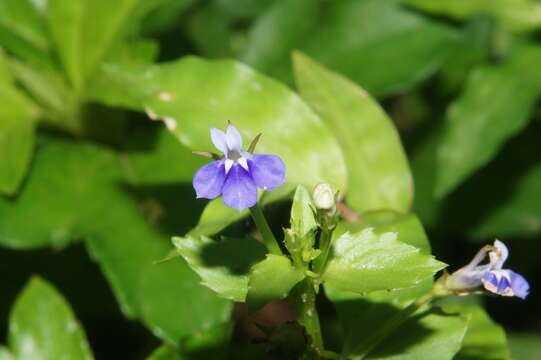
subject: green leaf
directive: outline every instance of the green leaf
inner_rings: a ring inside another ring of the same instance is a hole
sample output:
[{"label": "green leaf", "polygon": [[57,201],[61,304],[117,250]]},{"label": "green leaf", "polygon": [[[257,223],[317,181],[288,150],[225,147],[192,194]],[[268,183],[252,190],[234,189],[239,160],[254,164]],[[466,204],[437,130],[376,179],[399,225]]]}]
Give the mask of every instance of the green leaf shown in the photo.
[{"label": "green leaf", "polygon": [[179,252],[189,265],[202,279],[202,284],[208,287],[224,298],[236,301],[245,301],[248,292],[249,270],[252,265],[258,262],[264,257],[266,250],[262,244],[252,239],[239,239],[227,238],[220,241],[215,241],[205,236],[191,236],[184,238],[174,237],[173,242]]},{"label": "green leaf", "polygon": [[209,329],[189,335],[180,342],[180,347],[187,358],[195,360],[214,359],[228,359],[229,345],[233,331],[233,322],[228,322],[226,323],[217,325]]},{"label": "green leaf", "polygon": [[316,230],[317,226],[317,222],[315,218],[314,209],[310,193],[308,191],[304,186],[299,185],[295,192],[291,212],[291,227],[297,236],[302,238]]},{"label": "green leaf", "polygon": [[137,39],[135,40],[128,40],[117,43],[113,50],[112,48],[89,81],[85,94],[85,100],[98,102],[113,107],[121,107],[130,109],[143,110],[142,106],[137,99],[124,89],[123,84],[108,76],[108,71],[115,71],[116,68],[126,66],[148,66],[156,60],[159,52],[159,46],[156,40]]},{"label": "green leaf", "polygon": [[15,357],[19,359],[32,359],[55,360],[63,358],[78,359],[84,360],[93,358],[83,330],[76,320],[74,315],[68,304],[51,285],[39,278],[33,278],[18,297],[10,316],[9,337],[9,343]]},{"label": "green leaf", "polygon": [[[414,287],[392,291],[375,291],[363,296],[356,293],[340,291],[325,283],[326,294],[334,304],[345,334],[344,343],[344,349],[354,349],[369,336],[368,332],[381,331],[388,323],[393,324],[398,319],[404,322],[410,314],[402,312],[412,301],[427,293],[432,285],[432,278],[427,278]],[[360,223],[340,223],[335,231],[336,238],[347,231],[359,231],[367,227],[373,227],[374,233],[380,235],[391,231],[397,233],[400,241],[418,248],[421,254],[430,255],[430,244],[421,223],[414,214],[401,215],[389,211],[367,212]],[[387,331],[383,337],[388,336]],[[371,327],[366,324],[373,324]]]},{"label": "green leaf", "polygon": [[339,290],[363,293],[379,290],[387,290],[412,287],[442,269],[446,265],[429,256],[421,254],[416,247],[397,241],[397,233],[384,233],[376,236],[372,228],[368,228],[357,234],[346,233],[335,240],[333,257],[326,269],[323,278],[330,286]]},{"label": "green leaf", "polygon": [[511,355],[513,360],[526,360],[537,359],[541,357],[541,336],[533,334],[519,333],[512,333],[509,338],[509,342],[511,350]]},{"label": "green leaf", "polygon": [[[513,190],[505,202],[495,208],[491,208],[487,215],[475,226],[472,232],[477,239],[484,239],[497,236],[505,237],[518,236],[528,236],[541,232],[541,205],[536,196],[532,195],[541,192],[541,166],[538,165],[533,167],[517,179],[513,186]],[[522,150],[519,156],[523,156]]]},{"label": "green leaf", "polygon": [[541,15],[538,10],[536,2],[532,0],[455,0],[451,1],[443,0],[408,0],[407,4],[432,14],[441,15],[446,15],[458,19],[464,19],[482,13],[490,14],[496,18],[503,24],[510,29],[518,31],[525,31],[537,29],[541,26]]},{"label": "green leaf", "polygon": [[[324,16],[310,32],[306,41],[295,47],[321,63],[353,80],[375,96],[389,95],[405,91],[434,73],[445,59],[455,37],[454,30],[437,22],[430,20],[403,7],[400,0],[368,0],[362,1],[350,0],[329,3],[321,12]],[[286,78],[290,67],[289,61],[285,62],[271,74],[278,74],[280,78]]]},{"label": "green leaf", "polygon": [[[168,127],[184,145],[194,150],[214,150],[209,133],[209,127],[224,128],[228,119],[234,123],[242,134],[246,144],[262,131],[263,135],[257,147],[258,152],[279,155],[286,164],[288,184],[268,194],[276,201],[278,194],[285,196],[291,185],[302,184],[310,188],[321,182],[327,182],[344,191],[346,187],[346,171],[340,149],[336,140],[314,112],[296,94],[280,83],[257,73],[242,64],[228,60],[209,61],[194,57],[186,57],[179,61],[147,68],[118,69],[109,76],[125,81],[125,88],[134,93],[144,106],[151,117],[163,119]],[[222,228],[240,217],[238,211],[229,209],[230,221],[222,223]]]},{"label": "green leaf", "polygon": [[66,72],[73,86],[77,89],[81,89],[86,79],[95,69],[110,47],[123,33],[124,27],[129,22],[130,16],[134,13],[138,0],[120,0],[112,2],[105,0],[49,0],[47,8],[47,17],[51,34]]},{"label": "green leaf", "polygon": [[246,299],[247,306],[250,313],[254,313],[258,311],[265,305],[272,300],[285,298],[293,287],[305,277],[303,269],[294,267],[289,258],[282,255],[267,254],[266,259],[252,266],[249,277],[248,288]]},{"label": "green leaf", "polygon": [[[83,143],[77,144],[67,141],[58,141],[41,137],[40,151],[37,152],[32,171],[16,201],[0,197],[0,243],[4,246],[20,249],[31,249],[50,245],[59,249],[83,235],[87,226],[102,218],[100,204],[109,203],[109,199],[103,195],[103,187],[110,186],[109,182],[120,177],[120,167],[114,155],[98,147]],[[33,214],[31,232],[28,227],[28,214]]]},{"label": "green leaf", "polygon": [[348,181],[350,185],[346,194],[347,203],[358,211],[365,211],[371,209],[392,209],[400,211],[407,211],[411,205],[413,194],[413,184],[406,157],[397,132],[392,122],[375,100],[361,88],[347,79],[326,69],[314,61],[300,53],[294,53],[294,64],[296,80],[302,96],[317,111],[321,117],[335,133],[344,154],[348,171]]},{"label": "green leaf", "polygon": [[2,0],[0,3],[0,45],[24,60],[43,65],[50,65],[51,42],[48,36],[47,25],[40,13],[43,9],[35,2],[28,0]]},{"label": "green leaf", "polygon": [[230,318],[231,303],[219,298],[211,291],[200,284],[197,276],[182,259],[175,259],[162,263],[154,263],[170,255],[171,247],[167,237],[149,224],[140,213],[135,202],[118,188],[108,192],[102,191],[108,200],[103,202],[108,204],[108,216],[97,224],[93,225],[93,230],[87,241],[87,245],[92,256],[99,264],[110,283],[125,313],[139,319],[158,337],[171,344],[177,344],[179,339],[198,331],[203,331]]},{"label": "green leaf", "polygon": [[481,307],[473,305],[468,306],[460,305],[444,305],[444,310],[449,313],[459,313],[470,318],[466,334],[463,341],[462,347],[454,359],[457,360],[498,360],[510,358],[504,329],[500,326],[494,323],[485,311]]},{"label": "green leaf", "polygon": [[176,347],[168,345],[162,345],[151,354],[146,360],[185,360],[186,358],[180,354],[179,350]]},{"label": "green leaf", "polygon": [[24,177],[29,165],[34,143],[34,122],[27,118],[8,117],[0,116],[0,192],[8,194],[14,194],[17,190]]},{"label": "green leaf", "polygon": [[0,346],[0,360],[14,360],[13,356],[9,351],[8,349],[3,346]]},{"label": "green leaf", "polygon": [[541,77],[536,70],[541,57],[541,48],[530,47],[518,52],[508,64],[478,68],[469,77],[462,94],[448,109],[441,140],[436,151],[437,161],[435,194],[440,197],[450,192],[466,178],[493,158],[506,140],[520,132],[527,124],[541,91],[538,81]]},{"label": "green leaf", "polygon": [[[130,170],[133,174],[133,182],[139,185],[160,184],[191,183],[193,176],[198,169],[204,165],[208,160],[202,157],[192,154],[190,150],[179,142],[177,138],[163,126],[151,133],[146,126],[143,130],[133,134],[130,142],[135,149],[140,144],[152,144],[152,149],[137,150],[131,151],[126,153]],[[182,166],[171,166],[171,164],[182,164]]]},{"label": "green leaf", "polygon": [[249,31],[247,41],[240,58],[245,63],[263,72],[268,73],[284,59],[289,57],[291,50],[297,47],[307,36],[314,27],[318,24],[319,16],[318,12],[321,7],[321,1],[305,0],[286,0],[282,1],[277,1],[264,12],[257,20]]},{"label": "green leaf", "polygon": [[23,179],[28,168],[34,144],[34,118],[36,115],[36,108],[15,86],[8,69],[7,63],[2,53],[0,51],[0,97],[3,101],[3,105],[0,109],[0,192],[11,195],[15,193]]},{"label": "green leaf", "polygon": [[[154,261],[162,259],[170,253],[171,247],[168,237],[151,226],[140,212],[138,205],[121,184],[126,184],[122,166],[116,155],[105,149],[79,141],[75,142],[53,138],[42,138],[40,149],[37,153],[32,173],[16,201],[0,198],[0,240],[4,246],[19,248],[33,248],[47,246],[61,247],[74,240],[85,238],[91,254],[101,267],[126,315],[140,319],[159,337],[171,343],[175,343],[185,336],[228,320],[231,308],[230,302],[217,298],[213,292],[200,285],[197,277],[184,261],[176,260],[154,265]],[[32,214],[32,227],[28,228],[28,214]]]},{"label": "green leaf", "polygon": [[[451,360],[460,349],[467,328],[468,320],[466,317],[443,314],[435,310],[432,310],[413,316],[401,326],[390,336],[369,353],[366,359],[374,359],[413,360],[423,359],[440,360]],[[357,357],[353,356],[352,359],[361,359],[364,357]],[[371,328],[366,327],[367,331]]]}]

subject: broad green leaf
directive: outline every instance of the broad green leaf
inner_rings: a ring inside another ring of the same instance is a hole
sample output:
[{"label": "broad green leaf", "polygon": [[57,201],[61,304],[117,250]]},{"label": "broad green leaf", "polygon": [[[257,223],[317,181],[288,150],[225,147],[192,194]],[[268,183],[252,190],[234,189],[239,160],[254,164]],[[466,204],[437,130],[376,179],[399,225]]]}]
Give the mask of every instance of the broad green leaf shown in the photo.
[{"label": "broad green leaf", "polygon": [[537,359],[541,357],[541,336],[535,334],[527,333],[512,333],[509,338],[509,343],[511,351],[511,355],[513,360],[526,360]]},{"label": "broad green leaf", "polygon": [[301,238],[316,230],[317,226],[317,222],[315,218],[314,209],[310,193],[308,191],[305,187],[300,185],[296,189],[291,210],[291,227],[297,236]]},{"label": "broad green leaf", "polygon": [[87,244],[92,256],[99,264],[110,283],[125,313],[139,319],[158,337],[171,344],[176,344],[182,338],[197,331],[202,331],[230,319],[231,303],[219,298],[211,291],[200,284],[197,276],[182,259],[175,259],[162,263],[154,263],[168,256],[172,250],[167,237],[148,224],[139,211],[136,203],[119,189],[114,188],[110,191],[103,190],[106,200],[108,215],[91,229]]},{"label": "broad green leaf", "polygon": [[228,323],[219,324],[211,328],[190,335],[183,339],[180,344],[181,352],[186,357],[190,359],[197,360],[214,359],[218,360],[223,359],[229,359],[229,345],[233,331],[233,322],[226,322]]},{"label": "broad green leaf", "polygon": [[[87,227],[102,218],[102,207],[111,200],[102,195],[104,187],[112,186],[108,183],[120,178],[120,169],[113,154],[98,147],[83,143],[78,144],[68,141],[56,141],[46,138],[40,138],[40,150],[36,154],[32,171],[16,200],[0,198],[0,245],[20,249],[31,249],[50,245],[59,248],[82,236]],[[32,228],[28,227],[28,215],[32,213]]]},{"label": "broad green leaf", "polygon": [[49,0],[47,7],[47,17],[51,34],[66,72],[73,86],[77,89],[81,89],[87,77],[93,72],[111,46],[123,33],[125,25],[129,23],[130,16],[134,13],[138,0],[120,0],[112,2],[107,0]]},{"label": "broad green leaf", "polygon": [[162,345],[151,354],[146,360],[185,360],[186,358],[180,354],[179,350],[176,347],[168,345]]},{"label": "broad green leaf", "polygon": [[0,346],[0,360],[14,360],[13,356],[9,351],[8,349],[3,346]]},{"label": "broad green leaf", "polygon": [[454,359],[457,360],[496,360],[509,359],[509,349],[508,351],[505,332],[503,328],[493,322],[485,311],[481,307],[472,305],[468,306],[460,305],[447,305],[443,307],[446,312],[451,313],[460,313],[461,315],[470,317],[467,330],[463,342],[462,347]]},{"label": "broad green leaf", "polygon": [[151,1],[138,1],[138,7],[141,8],[147,6],[151,7],[141,11],[145,15],[141,22],[140,31],[146,34],[156,34],[171,30],[182,21],[181,17],[189,7],[193,5],[196,1],[194,0],[155,0]]},{"label": "broad green leaf", "polygon": [[[194,57],[187,57],[178,61],[142,69],[117,69],[109,75],[113,78],[123,79],[126,89],[138,97],[151,117],[162,119],[183,144],[194,150],[214,151],[209,132],[210,127],[224,128],[227,120],[231,120],[240,131],[247,145],[260,131],[264,134],[257,146],[257,153],[278,154],[286,164],[288,184],[268,194],[285,194],[290,185],[303,184],[310,188],[321,182],[332,183],[336,188],[346,191],[346,171],[340,149],[336,140],[314,112],[294,93],[282,84],[255,72],[242,64],[228,60],[209,61]],[[238,212],[229,209],[230,223],[239,218]]]},{"label": "broad green leaf", "polygon": [[474,15],[483,14],[490,14],[499,20],[507,27],[513,30],[520,31],[525,31],[537,29],[541,26],[541,16],[538,5],[535,0],[455,0],[451,1],[443,0],[408,0],[407,4],[422,10],[433,14],[450,16],[456,19],[464,19]]},{"label": "broad green leaf", "polygon": [[39,278],[33,278],[18,297],[10,316],[9,337],[9,344],[15,358],[22,360],[29,359],[55,360],[64,358],[85,360],[93,358],[83,330],[77,321],[72,311],[67,303],[50,284]]},{"label": "broad green leaf", "polygon": [[[363,1],[351,0],[344,0],[330,3],[321,12],[324,16],[309,34],[305,42],[295,47],[331,69],[337,71],[358,83],[370,93],[376,96],[384,96],[404,91],[421,81],[437,70],[445,58],[455,38],[454,30],[440,23],[430,20],[403,7],[400,0],[367,0]],[[283,64],[270,74],[287,79],[290,66],[289,61],[284,60]]]},{"label": "broad green leaf", "polygon": [[[137,184],[166,184],[191,183],[193,176],[198,169],[207,163],[208,159],[192,154],[188,148],[181,144],[175,136],[164,127],[160,126],[156,131],[151,132],[146,128],[139,132],[133,135],[133,140],[131,143],[135,149],[126,153],[129,164],[130,172],[134,172],[133,181]],[[148,149],[136,149],[141,144],[152,144],[152,148]],[[183,166],[174,166],[179,164]]]},{"label": "broad green leaf", "polygon": [[1,51],[0,53],[0,98],[3,104],[0,109],[0,193],[14,194],[22,181],[28,167],[34,144],[34,118],[36,115],[36,108],[16,87],[10,74],[7,63]]},{"label": "broad green leaf", "polygon": [[405,360],[431,359],[432,360],[451,360],[460,349],[468,324],[468,318],[460,316],[443,314],[435,310],[423,312],[412,317],[401,326],[390,336],[369,352],[367,357],[353,356],[352,359]]},{"label": "broad green leaf", "polygon": [[318,13],[322,6],[320,1],[308,0],[285,0],[283,1],[275,1],[257,20],[249,31],[247,42],[240,57],[241,61],[263,72],[268,73],[285,58],[288,58],[291,50],[295,48],[309,35],[311,31],[318,23],[319,18]]},{"label": "broad green leaf", "polygon": [[90,14],[85,14],[85,0],[50,0],[47,5],[47,14],[50,32],[66,74],[70,81],[72,86],[78,89],[82,88],[84,81],[84,68],[83,64],[84,52],[83,50],[85,46],[91,46],[94,44],[86,44],[83,40],[83,22],[85,16],[90,16]]},{"label": "broad green leaf", "polygon": [[479,16],[471,19],[464,27],[457,42],[454,45],[443,65],[439,74],[441,81],[440,89],[445,94],[458,92],[461,88],[467,78],[470,71],[484,63],[488,63],[493,50],[493,38],[495,29],[495,25],[491,18],[487,16]]},{"label": "broad green leaf", "polygon": [[489,162],[506,140],[520,132],[527,124],[541,91],[539,84],[540,75],[536,70],[541,57],[541,48],[527,48],[518,53],[508,64],[478,68],[469,77],[462,95],[448,108],[441,140],[436,151],[437,171],[435,192],[437,196],[442,197],[451,191],[473,172]]},{"label": "broad green leaf", "polygon": [[372,209],[392,209],[405,212],[410,208],[413,195],[413,184],[406,157],[397,132],[392,122],[375,100],[361,88],[347,79],[327,69],[300,53],[294,53],[294,63],[296,82],[304,99],[308,102],[335,133],[344,154],[348,171],[348,190],[345,194],[348,204],[358,211],[364,211]]},{"label": "broad green leaf", "polygon": [[234,35],[232,27],[234,21],[233,16],[222,7],[215,1],[206,4],[195,11],[189,19],[187,23],[187,34],[191,39],[200,54],[208,57],[217,58],[222,58],[231,56],[233,52],[233,39]]},{"label": "broad green leaf", "polygon": [[[197,277],[184,261],[178,259],[160,264],[152,264],[165,257],[172,251],[168,237],[151,226],[140,212],[138,205],[121,184],[127,184],[120,161],[114,153],[95,145],[52,138],[42,138],[32,173],[16,201],[0,198],[0,243],[5,246],[17,248],[33,248],[46,246],[61,247],[74,240],[85,238],[91,254],[101,267],[126,315],[139,319],[159,337],[171,343],[176,343],[184,336],[224,322],[230,317],[231,303],[217,298],[213,292],[200,285]],[[32,227],[28,228],[28,214],[32,215]]]},{"label": "broad green leaf", "polygon": [[46,22],[42,15],[44,9],[42,4],[29,0],[0,0],[0,46],[10,51],[10,52],[27,61],[44,66],[50,66],[52,62],[50,58],[51,46]]},{"label": "broad green leaf", "polygon": [[17,190],[24,177],[29,165],[34,143],[34,122],[28,118],[20,117],[14,117],[2,115],[0,118],[0,192],[8,194],[14,194]]},{"label": "broad green leaf", "polygon": [[294,267],[289,258],[282,255],[267,254],[266,259],[252,266],[250,271],[246,301],[249,312],[254,313],[261,309],[265,305],[272,300],[285,298],[293,287],[305,277],[303,269]]},{"label": "broad green leaf", "polygon": [[[403,309],[415,299],[427,293],[432,284],[432,278],[427,278],[411,288],[389,291],[375,291],[365,295],[337,290],[325,282],[326,294],[335,306],[345,335],[344,340],[344,349],[353,349],[369,335],[365,332],[383,328],[388,323],[393,323],[398,319],[405,321],[410,314],[403,313]],[[361,223],[340,223],[335,231],[337,237],[347,231],[359,231],[367,227],[373,227],[374,233],[379,235],[391,231],[397,233],[399,241],[417,247],[421,254],[430,255],[430,244],[422,226],[416,216],[412,214],[404,215],[399,215],[394,212],[386,211],[366,213]],[[365,324],[374,324],[369,327]]]},{"label": "broad green leaf", "polygon": [[541,232],[541,204],[534,194],[538,194],[541,189],[541,166],[537,165],[532,167],[514,183],[513,190],[505,202],[498,206],[489,210],[487,215],[475,226],[472,232],[475,237],[479,239],[484,239],[497,236],[505,237],[518,236],[527,236]]},{"label": "broad green leaf", "polygon": [[115,47],[111,49],[96,71],[91,79],[90,78],[85,93],[85,100],[97,102],[110,106],[142,110],[142,105],[130,93],[125,90],[124,86],[108,76],[108,71],[114,71],[115,68],[126,66],[148,66],[156,60],[159,52],[159,46],[156,40],[137,39],[135,40],[128,40],[117,43]]},{"label": "broad green leaf", "polygon": [[442,269],[446,265],[429,256],[421,254],[418,249],[410,245],[397,241],[397,234],[392,232],[376,235],[372,228],[368,228],[356,234],[345,233],[335,240],[333,258],[329,263],[323,276],[324,280],[331,286],[339,290],[363,293],[379,290],[388,290],[412,287]]},{"label": "broad green leaf", "polygon": [[215,241],[205,236],[190,236],[185,238],[174,237],[173,242],[179,252],[189,265],[202,279],[202,284],[213,290],[221,297],[236,301],[245,301],[248,292],[249,272],[250,267],[262,259],[266,251],[264,245],[252,239],[239,239],[227,238],[220,241]]}]

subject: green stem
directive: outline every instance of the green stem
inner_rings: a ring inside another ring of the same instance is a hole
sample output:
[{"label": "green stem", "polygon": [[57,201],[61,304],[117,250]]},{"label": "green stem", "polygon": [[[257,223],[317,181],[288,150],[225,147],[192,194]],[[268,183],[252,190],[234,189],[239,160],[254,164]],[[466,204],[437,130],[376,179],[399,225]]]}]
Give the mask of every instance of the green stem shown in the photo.
[{"label": "green stem", "polygon": [[324,271],[329,257],[330,251],[332,247],[331,244],[332,230],[327,229],[323,228],[321,233],[319,241],[319,245],[322,252],[320,256],[314,260],[313,267],[314,272],[321,275]]},{"label": "green stem", "polygon": [[306,330],[311,339],[311,347],[319,357],[324,351],[324,346],[321,331],[318,312],[316,306],[316,292],[315,292],[313,279],[307,277],[294,288],[290,295],[290,301],[293,305],[297,316],[297,320]]},{"label": "green stem", "polygon": [[250,212],[253,219],[263,238],[263,240],[269,252],[273,254],[280,254],[282,253],[278,242],[274,236],[259,205],[259,203],[250,208]]}]

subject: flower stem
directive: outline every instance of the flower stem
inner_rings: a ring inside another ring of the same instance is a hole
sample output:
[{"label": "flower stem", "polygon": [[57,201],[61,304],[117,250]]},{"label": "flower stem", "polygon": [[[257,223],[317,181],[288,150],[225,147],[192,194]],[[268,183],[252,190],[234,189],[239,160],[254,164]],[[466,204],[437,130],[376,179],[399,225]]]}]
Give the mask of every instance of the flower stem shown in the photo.
[{"label": "flower stem", "polygon": [[258,203],[250,208],[251,215],[256,225],[262,236],[264,242],[269,252],[273,254],[280,254],[282,253],[278,242],[274,236]]},{"label": "flower stem", "polygon": [[297,316],[297,320],[306,330],[311,339],[311,350],[315,351],[318,357],[324,352],[324,346],[321,331],[318,312],[316,306],[316,294],[313,279],[307,277],[294,288],[290,295],[289,300],[294,307]]},{"label": "flower stem", "polygon": [[332,230],[327,228],[323,228],[320,237],[320,248],[322,252],[320,256],[314,260],[313,267],[313,271],[318,274],[321,275],[325,269],[329,256],[330,251],[332,247],[331,244],[332,234]]}]

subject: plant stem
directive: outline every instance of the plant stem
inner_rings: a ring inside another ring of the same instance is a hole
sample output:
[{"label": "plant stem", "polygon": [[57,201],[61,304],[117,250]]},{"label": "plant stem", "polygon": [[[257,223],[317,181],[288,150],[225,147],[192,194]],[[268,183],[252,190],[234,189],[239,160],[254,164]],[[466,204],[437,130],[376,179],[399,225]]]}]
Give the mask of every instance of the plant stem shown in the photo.
[{"label": "plant stem", "polygon": [[263,240],[269,252],[273,254],[280,254],[282,253],[278,242],[274,236],[259,205],[257,202],[250,210],[251,215],[255,223],[263,238]]},{"label": "plant stem", "polygon": [[332,234],[332,230],[327,228],[323,228],[320,237],[319,241],[320,245],[320,248],[322,252],[320,256],[314,260],[313,267],[314,272],[321,275],[325,269],[329,256],[330,251],[332,247],[331,244]]},{"label": "plant stem", "polygon": [[320,326],[319,317],[316,306],[316,292],[315,292],[313,279],[307,277],[294,288],[290,295],[290,301],[294,307],[297,316],[297,320],[306,330],[311,339],[311,348],[319,355],[323,353],[324,347]]}]

